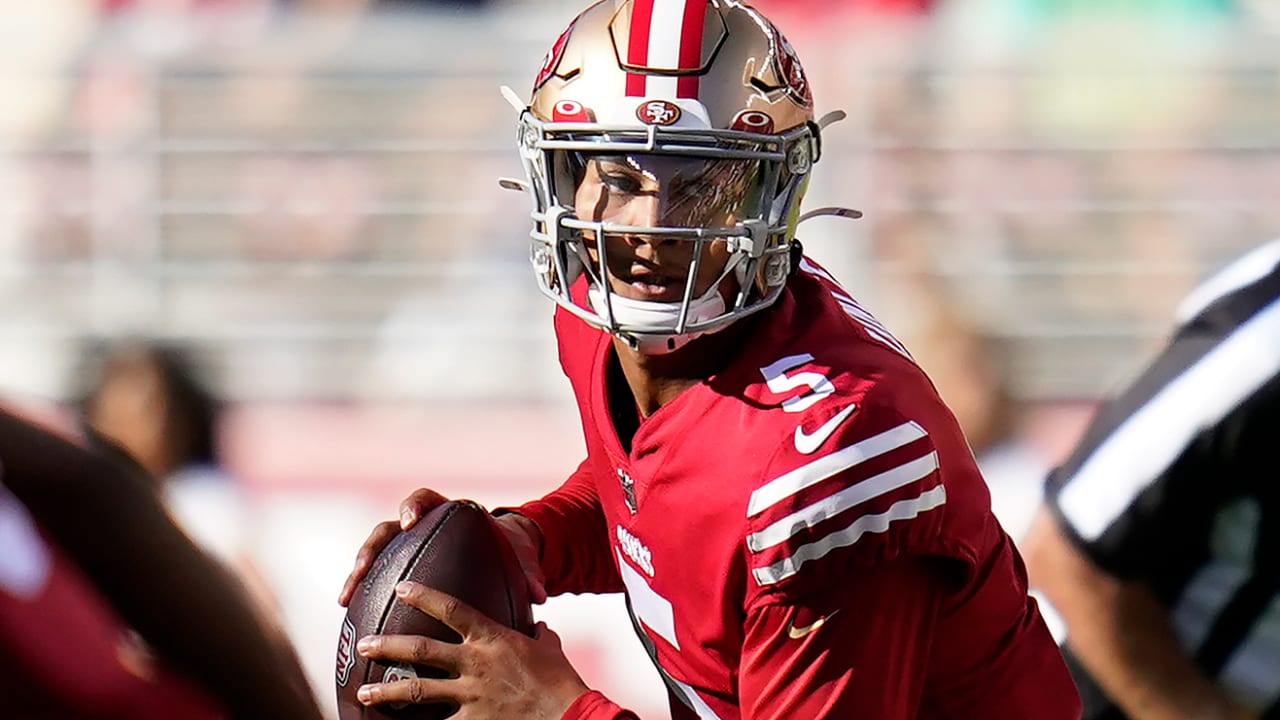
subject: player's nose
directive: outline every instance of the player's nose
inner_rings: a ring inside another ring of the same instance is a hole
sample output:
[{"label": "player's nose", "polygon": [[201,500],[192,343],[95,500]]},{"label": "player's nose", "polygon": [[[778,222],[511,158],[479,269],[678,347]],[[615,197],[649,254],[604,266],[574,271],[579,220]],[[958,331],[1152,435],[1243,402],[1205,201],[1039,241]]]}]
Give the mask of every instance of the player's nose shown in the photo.
[{"label": "player's nose", "polygon": [[[624,223],[637,228],[655,228],[663,225],[663,214],[664,200],[658,193],[637,198],[627,205],[628,215]],[[657,262],[664,248],[669,247],[676,239],[660,235],[633,232],[625,234],[624,239],[627,245],[636,256],[651,262]]]}]

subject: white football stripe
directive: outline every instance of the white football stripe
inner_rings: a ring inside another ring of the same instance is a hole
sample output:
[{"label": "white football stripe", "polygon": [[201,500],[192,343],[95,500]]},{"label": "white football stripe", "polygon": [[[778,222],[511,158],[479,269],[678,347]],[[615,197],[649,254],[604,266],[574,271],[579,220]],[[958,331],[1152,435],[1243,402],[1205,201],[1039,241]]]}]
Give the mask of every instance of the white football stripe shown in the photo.
[{"label": "white football stripe", "polygon": [[915,422],[909,421],[837,451],[819,458],[766,483],[751,494],[747,511],[747,517],[754,517],[775,504],[827,478],[856,466],[862,462],[927,436],[926,431]]},{"label": "white football stripe", "polygon": [[861,516],[843,530],[833,532],[814,542],[801,546],[794,554],[768,566],[753,568],[753,575],[759,585],[771,585],[794,575],[805,562],[821,558],[833,550],[853,545],[866,533],[884,533],[893,521],[913,519],[922,513],[940,506],[946,502],[945,486],[939,485],[917,497],[898,501],[883,513]]},{"label": "white football stripe", "polygon": [[1093,542],[1166,470],[1199,432],[1216,424],[1261,385],[1280,372],[1280,299],[1255,314],[1137,410],[1102,442],[1064,486],[1057,500],[1064,515],[1084,541]]},{"label": "white football stripe", "polygon": [[866,479],[799,510],[757,532],[750,534],[747,538],[748,547],[753,552],[758,552],[786,541],[798,533],[836,516],[864,502],[912,483],[927,476],[938,468],[937,452],[933,452]]}]

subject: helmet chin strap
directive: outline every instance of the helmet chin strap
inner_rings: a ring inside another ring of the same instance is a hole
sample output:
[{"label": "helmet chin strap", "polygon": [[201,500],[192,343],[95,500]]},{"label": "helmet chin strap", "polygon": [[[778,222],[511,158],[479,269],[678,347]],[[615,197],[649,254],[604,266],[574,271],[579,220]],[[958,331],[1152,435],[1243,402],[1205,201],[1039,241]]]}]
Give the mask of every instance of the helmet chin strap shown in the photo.
[{"label": "helmet chin strap", "polygon": [[[632,349],[645,355],[664,355],[674,352],[700,336],[723,329],[724,325],[708,330],[681,333],[663,332],[664,327],[673,330],[679,326],[683,302],[658,302],[629,299],[611,291],[607,300],[599,282],[594,278],[588,289],[588,299],[594,311],[603,318],[608,318],[608,308],[613,307],[612,328],[605,326],[611,333],[627,342]],[[719,288],[723,280],[743,265],[743,255],[735,254],[726,264],[719,275],[702,296],[690,299],[685,326],[696,325],[724,316],[727,306]],[[638,332],[621,328],[653,328],[652,332]]]},{"label": "helmet chin strap", "polygon": [[[658,302],[634,300],[613,293],[608,302],[612,308],[614,325],[618,327],[633,327],[674,328],[678,324],[683,302]],[[628,331],[614,331],[615,335],[619,336],[635,350],[646,355],[662,355],[674,352],[706,332],[701,331],[678,334],[644,334]],[[687,324],[692,325],[716,318],[724,313],[726,305],[715,283],[706,294],[690,301]],[[606,315],[606,301],[600,288],[593,284],[588,291],[589,300],[594,310],[602,316]]]}]

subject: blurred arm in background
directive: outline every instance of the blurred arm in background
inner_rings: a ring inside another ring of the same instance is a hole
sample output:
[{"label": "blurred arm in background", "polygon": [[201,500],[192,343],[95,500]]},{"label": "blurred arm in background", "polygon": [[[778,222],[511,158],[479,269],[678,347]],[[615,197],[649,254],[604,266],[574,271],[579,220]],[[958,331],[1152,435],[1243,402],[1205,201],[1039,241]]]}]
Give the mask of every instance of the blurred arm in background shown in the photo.
[{"label": "blurred arm in background", "polygon": [[[1240,707],[1218,688],[1189,658],[1177,639],[1164,606],[1143,583],[1118,579],[1091,562],[1062,532],[1051,517],[1043,513],[1037,516],[1023,545],[1033,584],[1050,598],[1069,628],[1069,649],[1115,704],[1136,720],[1246,720],[1259,717]],[[1085,717],[1121,717],[1125,716],[1091,714]]]},{"label": "blurred arm in background", "polygon": [[[0,463],[4,484],[55,544],[72,558],[124,620],[145,638],[155,652],[197,681],[233,718],[316,719],[322,717],[286,639],[264,622],[241,589],[215,562],[195,548],[164,512],[149,480],[119,453],[115,458],[88,452],[0,410]],[[119,712],[119,708],[106,707],[102,713]]]},{"label": "blurred arm in background", "polygon": [[1154,720],[1274,717],[1280,712],[1280,677],[1274,662],[1280,655],[1280,497],[1275,487],[1272,455],[1280,414],[1280,241],[1246,255],[1194,293],[1179,316],[1184,323],[1161,353],[1127,389],[1103,405],[1070,458],[1051,475],[1046,489],[1047,511],[1040,514],[1023,546],[1033,586],[1039,586],[1067,622],[1067,656],[1085,702],[1085,719],[1124,718]]}]

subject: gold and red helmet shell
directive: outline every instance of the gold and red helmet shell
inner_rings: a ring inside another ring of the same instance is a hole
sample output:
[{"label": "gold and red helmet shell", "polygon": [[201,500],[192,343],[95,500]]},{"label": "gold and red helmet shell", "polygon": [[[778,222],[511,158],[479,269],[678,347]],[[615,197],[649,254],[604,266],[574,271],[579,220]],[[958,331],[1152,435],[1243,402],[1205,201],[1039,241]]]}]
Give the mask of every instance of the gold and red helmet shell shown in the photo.
[{"label": "gold and red helmet shell", "polygon": [[814,121],[812,92],[796,53],[775,26],[755,10],[738,2],[697,0],[606,0],[590,7],[575,19],[553,45],[535,81],[529,110],[543,122],[598,122],[612,125],[630,123],[668,125],[667,115],[636,112],[648,104],[694,108],[689,119],[703,120],[703,127],[775,134]]},{"label": "gold and red helmet shell", "polygon": [[[689,340],[772,304],[780,294],[790,269],[790,245],[812,165],[820,151],[810,86],[795,51],[773,24],[753,8],[733,0],[605,0],[592,5],[574,19],[554,43],[536,77],[530,102],[521,115],[520,145],[533,203],[532,260],[542,291],[582,319],[641,346],[673,350]],[[757,208],[724,227],[622,226],[575,216],[565,157],[574,153],[676,155],[713,162],[755,163]],[[738,293],[711,312],[686,293],[682,307],[672,309],[668,322],[658,310],[642,312],[629,319],[616,310],[606,286],[603,253],[593,261],[581,246],[584,231],[606,236],[612,233],[687,240],[700,243],[726,241],[733,254],[726,270],[738,274]],[[585,273],[600,302],[575,302],[569,288]]]}]

